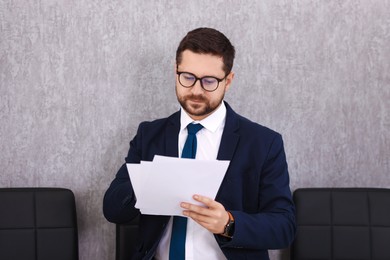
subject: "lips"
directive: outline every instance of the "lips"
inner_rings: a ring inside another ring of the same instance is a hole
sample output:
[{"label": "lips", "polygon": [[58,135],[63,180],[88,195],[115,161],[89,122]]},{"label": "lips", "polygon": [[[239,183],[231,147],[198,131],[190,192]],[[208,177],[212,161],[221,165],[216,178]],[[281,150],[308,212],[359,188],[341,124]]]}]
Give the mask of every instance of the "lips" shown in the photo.
[{"label": "lips", "polygon": [[199,103],[204,102],[207,100],[202,96],[192,96],[194,95],[187,97],[187,100],[192,102]]},{"label": "lips", "polygon": [[195,99],[190,99],[188,100],[195,103],[199,103],[204,101],[203,100]]}]

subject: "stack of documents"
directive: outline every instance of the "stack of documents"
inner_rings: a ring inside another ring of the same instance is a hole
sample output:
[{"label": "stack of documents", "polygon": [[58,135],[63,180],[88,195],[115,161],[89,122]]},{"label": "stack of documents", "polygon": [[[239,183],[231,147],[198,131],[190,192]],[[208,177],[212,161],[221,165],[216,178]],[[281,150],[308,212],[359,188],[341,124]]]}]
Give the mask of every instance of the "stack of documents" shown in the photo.
[{"label": "stack of documents", "polygon": [[128,173],[134,190],[137,201],[135,206],[144,214],[155,215],[175,215],[182,216],[183,209],[179,206],[181,202],[188,202],[194,204],[200,205],[200,203],[193,200],[192,196],[197,194],[214,199],[217,193],[229,165],[229,161],[220,161],[216,160],[212,161],[178,158],[159,156],[155,156],[152,162],[143,161],[139,164],[127,164]]}]

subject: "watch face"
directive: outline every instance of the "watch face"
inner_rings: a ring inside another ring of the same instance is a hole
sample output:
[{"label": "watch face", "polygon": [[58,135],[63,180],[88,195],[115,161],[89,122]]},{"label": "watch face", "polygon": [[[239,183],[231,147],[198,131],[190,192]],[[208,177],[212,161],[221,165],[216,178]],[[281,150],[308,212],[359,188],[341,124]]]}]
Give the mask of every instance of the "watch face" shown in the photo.
[{"label": "watch face", "polygon": [[234,233],[234,218],[230,212],[228,210],[227,212],[229,215],[229,220],[225,227],[223,235],[228,237],[232,238],[232,237]]},{"label": "watch face", "polygon": [[235,222],[231,221],[225,226],[224,235],[231,237],[232,237],[234,229],[234,223]]}]

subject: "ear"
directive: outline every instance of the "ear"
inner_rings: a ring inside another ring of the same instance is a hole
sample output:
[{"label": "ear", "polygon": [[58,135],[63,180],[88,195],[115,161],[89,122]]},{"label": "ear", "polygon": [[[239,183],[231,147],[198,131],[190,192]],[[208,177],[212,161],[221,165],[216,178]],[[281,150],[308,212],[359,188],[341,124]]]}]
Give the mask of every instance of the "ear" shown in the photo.
[{"label": "ear", "polygon": [[225,88],[225,92],[229,90],[227,89],[229,89],[234,78],[234,74],[235,76],[234,72],[231,71],[226,77],[225,82],[226,80]]}]

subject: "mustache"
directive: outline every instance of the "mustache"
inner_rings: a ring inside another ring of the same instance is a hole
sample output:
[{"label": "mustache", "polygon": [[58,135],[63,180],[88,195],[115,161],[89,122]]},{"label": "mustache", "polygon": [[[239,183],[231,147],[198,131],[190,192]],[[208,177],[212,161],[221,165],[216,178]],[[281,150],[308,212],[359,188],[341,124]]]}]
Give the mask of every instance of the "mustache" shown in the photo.
[{"label": "mustache", "polygon": [[185,97],[187,98],[185,99],[190,100],[205,101],[207,100],[206,97],[202,95],[197,95],[191,94]]}]

